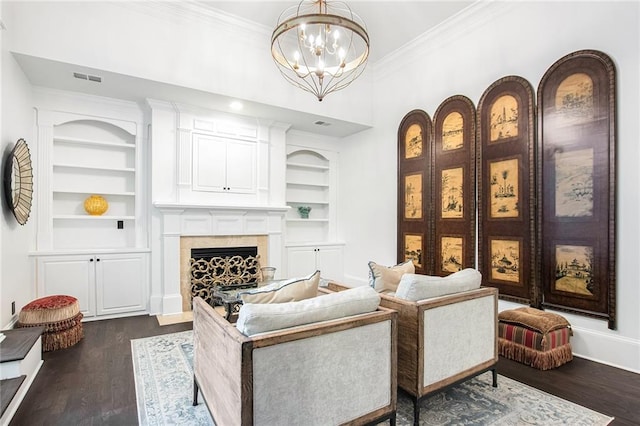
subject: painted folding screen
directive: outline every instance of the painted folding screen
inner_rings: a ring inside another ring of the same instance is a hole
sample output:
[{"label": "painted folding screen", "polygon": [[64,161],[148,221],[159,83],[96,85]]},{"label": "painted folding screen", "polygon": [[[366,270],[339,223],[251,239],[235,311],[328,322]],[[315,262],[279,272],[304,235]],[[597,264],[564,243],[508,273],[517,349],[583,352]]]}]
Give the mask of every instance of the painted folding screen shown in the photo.
[{"label": "painted folding screen", "polygon": [[444,100],[437,109],[434,118],[434,189],[435,227],[434,231],[435,241],[435,275],[444,276],[462,269],[475,266],[476,233],[475,224],[476,193],[475,180],[475,106],[466,96],[457,95]]},{"label": "painted folding screen", "polygon": [[479,232],[478,267],[483,277],[483,284],[498,288],[501,298],[538,306],[539,292],[536,285],[535,226],[535,166],[534,149],[535,145],[534,92],[529,82],[518,76],[508,76],[498,80],[486,89],[479,102],[477,118],[478,122],[478,228]]},{"label": "painted folding screen", "polygon": [[414,110],[405,115],[399,127],[398,134],[398,200],[397,204],[398,214],[398,254],[398,262],[403,262],[412,258],[416,269],[416,273],[425,274],[433,274],[433,206],[431,165],[433,152],[432,139],[432,121],[426,112],[419,110]]},{"label": "painted folding screen", "polygon": [[541,278],[543,285],[543,306],[587,315],[608,320],[609,328],[615,328],[615,108],[615,68],[611,59],[601,51],[585,50],[572,53],[560,59],[547,70],[538,87],[538,190],[541,261]]}]

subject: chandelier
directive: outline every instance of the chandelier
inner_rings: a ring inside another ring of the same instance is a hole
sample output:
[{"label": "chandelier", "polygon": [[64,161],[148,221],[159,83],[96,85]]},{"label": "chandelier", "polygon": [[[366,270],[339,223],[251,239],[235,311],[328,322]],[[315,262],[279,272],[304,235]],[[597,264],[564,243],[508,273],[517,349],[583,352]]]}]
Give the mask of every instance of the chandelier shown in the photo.
[{"label": "chandelier", "polygon": [[315,95],[320,102],[328,94],[346,87],[358,77],[364,69],[369,55],[369,39],[364,22],[343,2],[322,0],[302,0],[299,5],[289,8],[281,14],[271,40],[271,53],[282,75],[292,84]]}]

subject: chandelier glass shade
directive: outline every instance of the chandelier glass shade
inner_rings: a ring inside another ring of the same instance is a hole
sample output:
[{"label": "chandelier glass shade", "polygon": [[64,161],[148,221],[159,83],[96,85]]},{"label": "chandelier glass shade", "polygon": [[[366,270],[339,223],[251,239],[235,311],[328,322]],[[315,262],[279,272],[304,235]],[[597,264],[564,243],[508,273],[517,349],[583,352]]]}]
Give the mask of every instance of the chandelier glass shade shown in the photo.
[{"label": "chandelier glass shade", "polygon": [[361,74],[365,67],[369,53],[369,39],[364,22],[342,1],[303,0],[297,5],[286,10],[281,14],[271,40],[271,53],[283,76],[292,84],[315,95],[320,102],[327,94],[345,88]]}]

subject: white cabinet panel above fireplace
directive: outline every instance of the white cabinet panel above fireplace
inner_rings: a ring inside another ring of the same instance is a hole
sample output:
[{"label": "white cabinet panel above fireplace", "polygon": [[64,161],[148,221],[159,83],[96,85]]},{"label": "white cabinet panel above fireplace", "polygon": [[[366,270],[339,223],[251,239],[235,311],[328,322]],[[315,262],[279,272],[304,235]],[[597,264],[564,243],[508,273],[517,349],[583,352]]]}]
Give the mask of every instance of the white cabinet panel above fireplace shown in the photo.
[{"label": "white cabinet panel above fireplace", "polygon": [[256,142],[237,140],[199,134],[193,134],[193,190],[207,192],[250,194],[256,194],[256,162],[257,146]]}]

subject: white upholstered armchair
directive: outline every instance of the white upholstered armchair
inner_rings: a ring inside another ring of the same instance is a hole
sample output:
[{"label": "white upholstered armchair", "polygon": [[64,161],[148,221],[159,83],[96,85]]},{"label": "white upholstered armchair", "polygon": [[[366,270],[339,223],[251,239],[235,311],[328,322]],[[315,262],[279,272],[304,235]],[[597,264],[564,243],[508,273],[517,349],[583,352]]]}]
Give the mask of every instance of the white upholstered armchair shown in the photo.
[{"label": "white upholstered armchair", "polygon": [[[406,300],[387,294],[381,294],[381,306],[398,311],[398,386],[412,396],[414,407],[414,424],[419,425],[419,403],[425,396],[489,370],[493,371],[493,387],[497,386],[496,366],[498,359],[497,337],[498,291],[494,288],[481,288],[415,301]],[[330,283],[328,287],[336,292],[349,288],[339,284]]]},{"label": "white upholstered armchair", "polygon": [[[346,299],[340,294],[329,294],[301,301],[277,304],[246,304],[241,309],[238,326],[230,323],[200,298],[194,298],[194,406],[200,392],[217,425],[276,425],[292,424],[317,425],[366,424],[388,419],[395,425],[396,398],[397,314],[393,311],[378,307],[379,300],[374,291],[375,305],[365,313],[353,314],[281,329],[266,331],[262,330],[263,325],[270,322],[269,316],[291,316],[312,314],[317,320],[327,305],[340,306]],[[245,335],[239,330],[253,330],[256,334]]]}]

